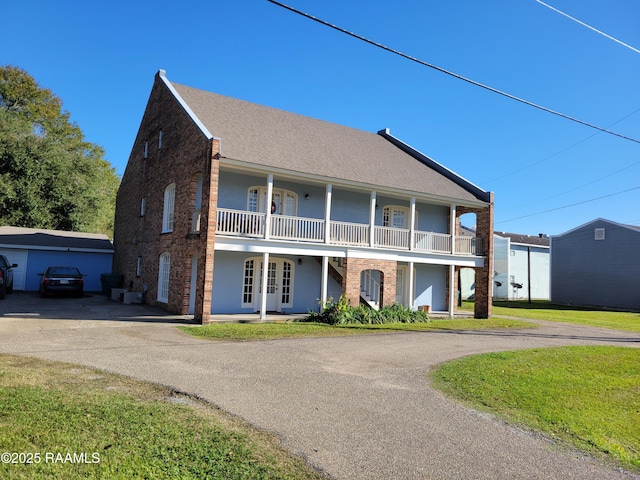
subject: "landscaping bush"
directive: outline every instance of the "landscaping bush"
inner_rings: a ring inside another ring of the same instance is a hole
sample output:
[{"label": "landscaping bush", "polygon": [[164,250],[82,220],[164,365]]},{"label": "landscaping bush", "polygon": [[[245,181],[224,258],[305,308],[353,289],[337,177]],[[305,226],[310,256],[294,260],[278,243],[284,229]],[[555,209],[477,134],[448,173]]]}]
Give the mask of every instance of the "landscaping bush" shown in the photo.
[{"label": "landscaping bush", "polygon": [[326,323],[330,325],[368,324],[409,323],[421,323],[428,322],[429,318],[427,313],[423,311],[414,311],[399,304],[395,304],[390,306],[384,306],[377,310],[364,305],[360,305],[355,307],[351,306],[343,294],[337,302],[330,300],[323,306],[320,312],[310,312],[309,316],[299,321]]}]

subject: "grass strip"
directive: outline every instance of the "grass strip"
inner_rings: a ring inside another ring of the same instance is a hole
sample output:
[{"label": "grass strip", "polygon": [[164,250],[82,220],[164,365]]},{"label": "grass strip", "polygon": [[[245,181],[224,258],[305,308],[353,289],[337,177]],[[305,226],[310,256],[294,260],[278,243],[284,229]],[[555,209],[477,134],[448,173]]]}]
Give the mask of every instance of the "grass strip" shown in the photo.
[{"label": "grass strip", "polygon": [[221,323],[202,326],[194,326],[178,327],[181,331],[199,338],[214,340],[230,340],[241,341],[292,338],[341,336],[386,333],[404,331],[455,330],[537,328],[535,324],[511,319],[494,318],[490,319],[470,319],[434,320],[424,323],[407,323],[334,325],[306,322],[250,323]]},{"label": "grass strip", "polygon": [[575,347],[559,347],[477,355],[456,360],[442,365],[431,373],[433,384],[447,394],[479,408],[499,415],[509,421],[535,429],[589,452],[605,455],[627,468],[640,472],[640,367],[640,349],[634,348],[599,346],[579,346]]},{"label": "grass strip", "polygon": [[297,458],[280,448],[272,436],[256,431],[205,403],[177,394],[166,388],[82,367],[27,358],[4,355],[0,358],[0,452],[24,453],[13,462],[0,462],[0,479],[19,479],[63,478],[71,480],[93,478],[125,479],[142,478],[165,479],[196,479],[209,478],[232,479],[318,479],[322,477]]},{"label": "grass strip", "polygon": [[[595,308],[556,305],[548,301],[533,300],[530,304],[526,301],[493,301],[493,315],[511,316],[521,318],[551,321],[591,326],[633,332],[640,332],[640,313],[634,312],[625,312],[606,310]],[[463,302],[463,308],[473,310],[473,302]]]}]

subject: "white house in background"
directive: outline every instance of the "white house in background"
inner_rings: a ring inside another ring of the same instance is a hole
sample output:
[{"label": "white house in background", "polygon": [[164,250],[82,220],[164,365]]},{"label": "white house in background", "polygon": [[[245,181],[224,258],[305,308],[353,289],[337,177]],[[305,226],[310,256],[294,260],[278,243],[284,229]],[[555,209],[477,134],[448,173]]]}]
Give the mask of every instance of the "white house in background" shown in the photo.
[{"label": "white house in background", "polygon": [[[114,240],[114,271],[123,274],[125,288],[142,293],[144,301],[181,314],[191,314],[203,323],[211,322],[211,315],[259,313],[265,319],[267,312],[305,313],[329,299],[345,295],[353,306],[362,302],[376,307],[401,303],[411,308],[430,307],[433,311],[454,312],[457,287],[457,269],[470,266],[476,270],[475,316],[484,318],[491,314],[493,196],[383,130],[376,134],[345,127],[170,82],[161,70],[156,77],[117,197]],[[477,236],[459,236],[460,215],[474,214]]]},{"label": "white house in background", "polygon": [[[513,300],[525,299],[550,300],[550,244],[549,237],[545,235],[532,236],[503,232],[494,232],[494,277],[493,298]],[[470,269],[462,269],[460,273],[461,277],[461,295],[464,300],[475,294],[475,286],[474,271]],[[476,233],[471,230],[465,229],[467,234],[471,236]]]}]

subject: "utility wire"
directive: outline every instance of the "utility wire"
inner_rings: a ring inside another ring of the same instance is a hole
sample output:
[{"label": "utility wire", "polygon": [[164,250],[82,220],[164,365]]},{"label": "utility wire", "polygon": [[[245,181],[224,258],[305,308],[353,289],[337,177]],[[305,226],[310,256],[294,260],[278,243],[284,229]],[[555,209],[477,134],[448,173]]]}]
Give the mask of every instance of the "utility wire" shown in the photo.
[{"label": "utility wire", "polygon": [[497,224],[506,223],[517,220],[546,213],[548,213],[575,206],[588,203],[607,198],[615,196],[635,190],[640,189],[640,186],[632,187],[632,188],[610,194],[594,198],[555,208],[543,211],[525,215],[507,220],[494,223]]},{"label": "utility wire", "polygon": [[[603,132],[596,132],[591,135],[578,141],[567,147],[557,152],[528,165],[511,172],[484,182],[478,182],[482,185],[487,185],[516,174],[533,167],[564,153],[569,150],[585,142],[598,135]],[[640,111],[640,107],[629,114],[610,124],[605,128],[609,128],[621,122],[631,116]],[[626,168],[629,168],[638,164],[636,163]],[[623,169],[613,173],[617,173],[625,169]]]},{"label": "utility wire", "polygon": [[575,22],[580,24],[605,37],[636,52],[636,53],[640,53],[640,50],[617,39],[581,21],[569,15],[550,5],[539,0],[534,0],[538,3],[566,17]]},{"label": "utility wire", "polygon": [[282,3],[275,0],[267,0],[271,3],[326,26],[377,47],[419,64],[436,70],[476,86],[546,112],[614,136],[640,144],[640,140],[615,132],[606,129],[590,123],[534,103],[481,83],[475,81],[419,59],[391,48],[318,18]]}]

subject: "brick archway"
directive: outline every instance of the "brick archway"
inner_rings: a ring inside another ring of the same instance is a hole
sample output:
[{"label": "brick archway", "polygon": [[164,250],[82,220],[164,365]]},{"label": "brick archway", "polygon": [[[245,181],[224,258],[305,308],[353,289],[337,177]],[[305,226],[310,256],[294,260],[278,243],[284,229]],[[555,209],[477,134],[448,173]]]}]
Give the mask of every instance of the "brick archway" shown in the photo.
[{"label": "brick archway", "polygon": [[395,303],[396,295],[396,286],[397,262],[388,260],[378,260],[355,258],[346,258],[343,262],[343,273],[342,290],[351,306],[358,306],[360,302],[360,280],[362,272],[368,270],[376,270],[380,272],[380,306],[390,305]]}]

